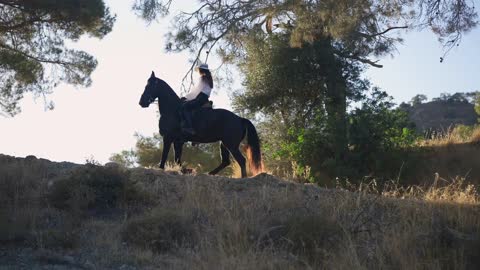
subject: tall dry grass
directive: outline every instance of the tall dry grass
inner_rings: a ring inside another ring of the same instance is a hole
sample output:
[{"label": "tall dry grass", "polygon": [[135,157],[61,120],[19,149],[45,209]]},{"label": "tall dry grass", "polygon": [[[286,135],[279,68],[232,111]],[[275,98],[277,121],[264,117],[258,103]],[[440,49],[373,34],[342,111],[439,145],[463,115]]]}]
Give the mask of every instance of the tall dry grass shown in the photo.
[{"label": "tall dry grass", "polygon": [[450,127],[442,132],[435,132],[430,135],[430,137],[424,138],[416,142],[416,146],[424,147],[427,146],[431,147],[434,146],[438,147],[447,146],[458,144],[469,144],[471,143],[476,144],[480,143],[480,125],[472,126],[456,125],[458,126]]},{"label": "tall dry grass", "polygon": [[478,185],[480,184],[480,126],[457,126],[444,132],[433,134],[431,137],[418,140],[413,146],[393,154],[386,166],[391,166],[387,173],[392,179],[394,174],[398,174],[401,184],[410,186],[419,185],[424,186],[432,181],[433,175],[438,174],[445,178],[439,182],[451,181],[451,179],[460,178],[456,182],[460,180]]},{"label": "tall dry grass", "polygon": [[[136,218],[146,221],[154,215],[164,224],[176,219],[179,223],[187,218],[189,227],[175,232],[175,238],[187,241],[169,250],[183,259],[169,261],[171,269],[383,269],[387,268],[410,269],[437,269],[441,268],[468,269],[478,266],[475,247],[479,245],[480,223],[478,194],[463,183],[456,182],[446,185],[434,184],[427,189],[416,187],[409,189],[391,188],[376,194],[371,186],[361,186],[353,191],[323,190],[307,185],[279,182],[268,176],[262,176],[249,180],[235,180],[225,183],[221,182],[232,180],[211,181],[207,178],[192,179],[186,182],[182,189],[185,195],[177,204],[169,204],[168,209],[173,209],[177,216],[165,215],[156,208]],[[139,246],[137,240],[160,242],[173,236],[169,235],[153,239],[144,236],[128,243]],[[139,230],[135,221],[125,223],[131,232]],[[157,224],[154,228],[165,226]]]},{"label": "tall dry grass", "polygon": [[[323,189],[315,186],[283,181],[264,174],[248,179],[235,179],[202,175],[191,176],[137,168],[127,172],[120,182],[133,191],[135,200],[118,197],[114,203],[96,205],[94,200],[73,216],[68,209],[57,208],[48,201],[49,195],[61,181],[82,181],[77,173],[68,173],[45,182],[35,176],[38,171],[21,162],[12,167],[1,165],[0,183],[2,195],[16,189],[37,200],[26,200],[34,211],[50,211],[50,217],[35,215],[35,223],[43,226],[25,226],[34,234],[43,234],[43,243],[57,239],[53,243],[41,247],[58,251],[69,250],[69,254],[89,261],[91,267],[98,269],[134,268],[139,269],[477,269],[480,264],[480,212],[479,197],[475,187],[467,184],[461,178],[448,181],[437,176],[431,185],[403,188],[393,182],[390,186],[380,188],[374,182],[357,186],[345,185],[338,189]],[[18,186],[10,180],[21,176],[20,171],[25,175],[31,175],[31,179]],[[7,199],[10,204],[2,209],[10,211],[21,206],[20,202],[15,205],[15,196],[22,197],[18,194]],[[106,175],[103,167],[89,167],[89,175]],[[105,192],[102,185],[96,183],[90,188]],[[115,176],[125,171],[105,170]],[[20,241],[16,245],[31,246],[30,242]],[[43,223],[55,215],[54,222]],[[16,226],[21,227],[22,221],[17,219]],[[61,188],[76,187],[68,185]]]}]

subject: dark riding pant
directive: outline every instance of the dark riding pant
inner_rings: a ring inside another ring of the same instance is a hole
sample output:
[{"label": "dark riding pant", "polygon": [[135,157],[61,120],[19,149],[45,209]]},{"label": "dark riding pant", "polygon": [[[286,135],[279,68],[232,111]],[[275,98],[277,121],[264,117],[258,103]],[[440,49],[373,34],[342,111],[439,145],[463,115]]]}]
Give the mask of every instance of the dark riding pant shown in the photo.
[{"label": "dark riding pant", "polygon": [[182,129],[186,131],[188,132],[186,133],[194,133],[192,119],[192,112],[197,109],[198,109],[207,102],[209,97],[205,94],[204,93],[200,93],[195,99],[188,101],[185,102],[182,106],[182,116],[183,120]]}]

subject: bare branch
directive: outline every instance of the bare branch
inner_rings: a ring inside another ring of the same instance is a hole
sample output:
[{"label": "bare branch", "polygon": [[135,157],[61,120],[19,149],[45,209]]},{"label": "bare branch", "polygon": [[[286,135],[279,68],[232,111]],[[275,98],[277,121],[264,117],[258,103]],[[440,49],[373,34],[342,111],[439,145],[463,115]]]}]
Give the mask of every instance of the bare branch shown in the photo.
[{"label": "bare branch", "polygon": [[360,34],[360,35],[366,37],[371,38],[383,35],[393,30],[400,29],[408,29],[408,26],[398,26],[396,27],[390,27],[383,31],[378,33],[368,34],[360,32],[357,33]]},{"label": "bare branch", "polygon": [[340,52],[342,51],[335,50],[334,53],[338,56],[345,58],[356,60],[362,63],[370,65],[377,68],[383,68],[383,65],[377,64],[380,61],[374,61],[364,58],[354,55],[346,53]]}]

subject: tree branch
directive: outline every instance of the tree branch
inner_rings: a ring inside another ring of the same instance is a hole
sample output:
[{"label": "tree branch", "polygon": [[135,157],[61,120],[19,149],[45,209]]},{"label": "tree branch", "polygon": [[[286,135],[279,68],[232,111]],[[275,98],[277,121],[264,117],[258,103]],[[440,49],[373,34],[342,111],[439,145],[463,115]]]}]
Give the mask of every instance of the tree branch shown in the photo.
[{"label": "tree branch", "polygon": [[20,54],[25,57],[39,62],[48,64],[61,65],[65,67],[67,66],[74,65],[74,63],[61,61],[59,60],[55,60],[40,58],[29,54],[20,50],[15,49],[5,44],[0,43],[0,48],[1,48]]},{"label": "tree branch", "polygon": [[383,65],[377,64],[378,63],[378,59],[377,61],[374,61],[364,58],[354,55],[350,54],[346,54],[341,52],[337,50],[335,50],[334,53],[335,54],[338,56],[345,58],[356,60],[362,63],[370,65],[377,68],[383,68]]},{"label": "tree branch", "polygon": [[394,27],[390,27],[383,31],[378,33],[370,34],[359,32],[357,33],[364,37],[372,38],[375,37],[386,34],[387,33],[390,31],[398,29],[408,29],[408,26],[398,26]]}]

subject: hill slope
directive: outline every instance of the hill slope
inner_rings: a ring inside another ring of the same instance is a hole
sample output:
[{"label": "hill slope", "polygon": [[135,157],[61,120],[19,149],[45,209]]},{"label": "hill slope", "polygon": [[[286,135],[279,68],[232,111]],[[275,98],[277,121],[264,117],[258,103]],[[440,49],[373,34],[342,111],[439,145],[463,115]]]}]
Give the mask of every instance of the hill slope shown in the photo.
[{"label": "hill slope", "polygon": [[464,125],[473,125],[477,123],[477,116],[473,104],[466,102],[442,101],[432,101],[425,103],[419,104],[405,108],[411,121],[415,123],[417,131],[422,132],[434,130],[437,131],[445,131],[453,126],[461,124]]},{"label": "hill slope", "polygon": [[332,190],[285,181],[266,174],[247,179],[235,179],[202,175],[194,176],[139,168],[128,170],[113,164],[102,166],[51,162],[30,157],[26,159],[0,156],[0,269],[328,269],[443,268],[476,269],[480,266],[480,210],[475,190],[453,190],[448,197],[438,189],[433,189],[429,200],[426,196],[403,200],[385,197],[393,194],[374,195],[358,191]]}]

